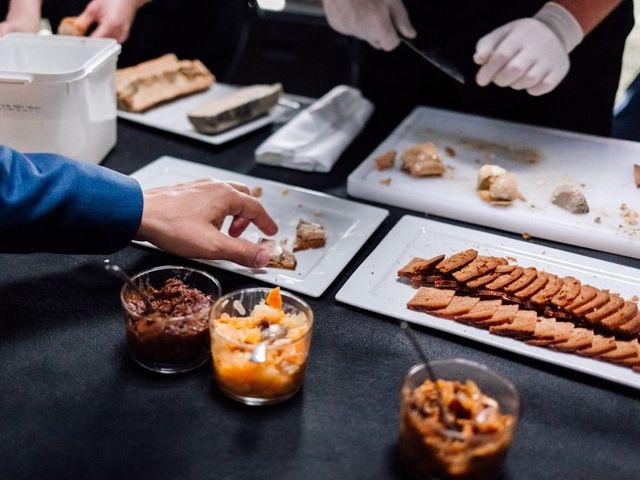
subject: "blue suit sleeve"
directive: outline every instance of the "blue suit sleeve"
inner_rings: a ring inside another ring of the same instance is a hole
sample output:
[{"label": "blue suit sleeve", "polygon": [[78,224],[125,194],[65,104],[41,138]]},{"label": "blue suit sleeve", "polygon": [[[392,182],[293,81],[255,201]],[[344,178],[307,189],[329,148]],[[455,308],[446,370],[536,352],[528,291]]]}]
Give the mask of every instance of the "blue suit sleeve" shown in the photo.
[{"label": "blue suit sleeve", "polygon": [[76,161],[54,154],[21,154],[11,149],[0,145],[0,252],[17,252],[110,253],[125,247],[135,236],[142,216],[143,200],[141,188],[134,179],[100,166]]}]

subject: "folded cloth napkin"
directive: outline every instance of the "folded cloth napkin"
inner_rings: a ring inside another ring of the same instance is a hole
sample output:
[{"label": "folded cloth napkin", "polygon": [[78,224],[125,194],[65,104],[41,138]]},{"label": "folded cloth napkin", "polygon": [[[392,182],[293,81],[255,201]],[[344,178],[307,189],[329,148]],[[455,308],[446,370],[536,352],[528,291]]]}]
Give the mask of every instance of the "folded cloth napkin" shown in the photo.
[{"label": "folded cloth napkin", "polygon": [[363,97],[360,91],[352,87],[342,85],[334,88],[294,118],[260,145],[256,151],[256,161],[260,163],[308,171],[329,172],[341,154],[363,128],[373,111],[372,103]]}]

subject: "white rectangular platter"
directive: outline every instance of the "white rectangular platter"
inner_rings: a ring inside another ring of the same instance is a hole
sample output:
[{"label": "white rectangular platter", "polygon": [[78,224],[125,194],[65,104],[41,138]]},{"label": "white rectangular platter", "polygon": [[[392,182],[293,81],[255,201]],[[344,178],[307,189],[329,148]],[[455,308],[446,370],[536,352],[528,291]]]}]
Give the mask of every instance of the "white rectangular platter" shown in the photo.
[{"label": "white rectangular platter", "polygon": [[[298,263],[295,271],[276,269],[251,269],[226,261],[198,261],[314,297],[319,297],[333,281],[388,215],[388,210],[370,206],[305,189],[166,156],[158,159],[132,174],[144,189],[209,178],[245,183],[249,188],[260,187],[264,190],[260,200],[279,226],[279,231],[274,240],[288,239],[286,248],[290,250],[295,236],[296,225],[301,218],[322,224],[327,234],[327,245],[323,248],[295,252]],[[262,234],[252,224],[241,237],[256,243]],[[223,226],[223,232],[227,229],[230,222],[230,218]]]},{"label": "white rectangular platter", "polygon": [[268,114],[221,133],[208,135],[197,132],[188,119],[187,114],[189,110],[210,100],[219,99],[229,95],[238,89],[238,87],[220,83],[215,83],[211,88],[203,92],[184,97],[153,108],[146,112],[140,113],[127,112],[119,110],[117,115],[122,118],[148,126],[205,142],[210,144],[219,145],[228,142],[272,123],[287,113],[288,108],[278,105],[274,106]]},{"label": "white rectangular platter", "polygon": [[337,300],[366,310],[426,326],[540,360],[572,369],[640,389],[640,374],[628,368],[600,361],[529,345],[520,341],[492,334],[488,331],[407,309],[406,304],[417,291],[409,284],[398,280],[397,270],[403,266],[414,256],[429,258],[441,254],[449,254],[469,248],[476,248],[481,254],[513,257],[523,266],[531,266],[560,275],[572,275],[586,283],[620,293],[627,299],[640,293],[640,270],[504,237],[407,215],[400,220],[372,253],[360,266],[336,295]]},{"label": "white rectangular platter", "polygon": [[[635,210],[640,210],[640,191],[634,183],[633,164],[640,163],[640,143],[535,127],[419,106],[394,130],[348,178],[348,193],[352,196],[517,233],[527,233],[534,236],[640,259],[640,225],[630,225],[622,219],[620,207],[623,202]],[[438,145],[447,170],[442,178],[415,178],[400,169],[401,160],[397,158],[393,169],[381,171],[375,169],[375,157],[391,149],[397,149],[399,156],[405,147],[431,140]],[[494,207],[481,200],[475,189],[477,172],[480,166],[487,163],[499,165],[516,174],[519,188],[527,201],[516,200],[510,207]],[[580,184],[591,210],[585,215],[573,214],[551,203],[550,198],[557,185],[568,182]],[[445,147],[453,148],[455,157],[445,153]],[[380,184],[382,179],[391,179],[390,185]]]}]

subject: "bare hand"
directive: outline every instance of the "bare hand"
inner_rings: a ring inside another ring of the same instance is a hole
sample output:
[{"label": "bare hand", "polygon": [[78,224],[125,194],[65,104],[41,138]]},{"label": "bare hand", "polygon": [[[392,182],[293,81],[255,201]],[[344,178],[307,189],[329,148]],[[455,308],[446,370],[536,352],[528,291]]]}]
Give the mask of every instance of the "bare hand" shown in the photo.
[{"label": "bare hand", "polygon": [[390,51],[396,48],[400,42],[400,38],[398,32],[405,37],[412,38],[416,37],[416,31],[412,25],[402,0],[323,0],[324,7],[328,22],[332,28],[342,34],[354,36],[365,41],[375,48]]},{"label": "bare hand", "polygon": [[40,0],[11,0],[6,19],[0,23],[0,38],[10,33],[16,32],[35,33],[38,31],[40,19]]},{"label": "bare hand", "polygon": [[[150,242],[168,252],[189,258],[229,260],[248,267],[260,268],[266,265],[269,259],[269,252],[253,243],[238,238],[250,224],[254,224],[268,236],[275,235],[278,229],[274,221],[268,214],[258,200],[250,196],[249,189],[244,185],[212,180],[201,180],[196,182],[146,190],[144,194],[144,205],[142,218],[136,239]],[[233,220],[229,228],[228,236],[219,230],[227,216],[232,216]]]},{"label": "bare hand", "polygon": [[77,18],[77,23],[85,30],[95,23],[97,26],[91,37],[114,38],[120,43],[124,43],[127,39],[138,9],[149,1],[147,0],[92,0],[81,14]]}]

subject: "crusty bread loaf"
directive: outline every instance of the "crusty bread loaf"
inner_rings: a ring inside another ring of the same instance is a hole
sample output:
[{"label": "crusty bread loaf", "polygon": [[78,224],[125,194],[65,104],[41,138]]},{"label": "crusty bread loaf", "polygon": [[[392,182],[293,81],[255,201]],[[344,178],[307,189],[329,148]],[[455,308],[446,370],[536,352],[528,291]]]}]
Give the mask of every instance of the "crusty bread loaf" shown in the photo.
[{"label": "crusty bread loaf", "polygon": [[173,54],[167,54],[158,58],[127,68],[118,70],[115,77],[118,102],[118,108],[132,112],[142,112],[161,103],[183,96],[207,89],[215,82],[215,77],[199,60],[180,60]]},{"label": "crusty bread loaf", "polygon": [[282,85],[278,83],[271,85],[256,85],[242,88],[235,92],[223,98],[210,101],[193,109],[188,112],[188,117],[193,126],[201,133],[212,134],[224,131],[251,120],[266,113],[277,103],[282,91]]},{"label": "crusty bread loaf", "polygon": [[60,23],[57,30],[57,34],[61,35],[80,36],[84,36],[86,33],[86,29],[77,21],[77,17],[64,17]]}]

